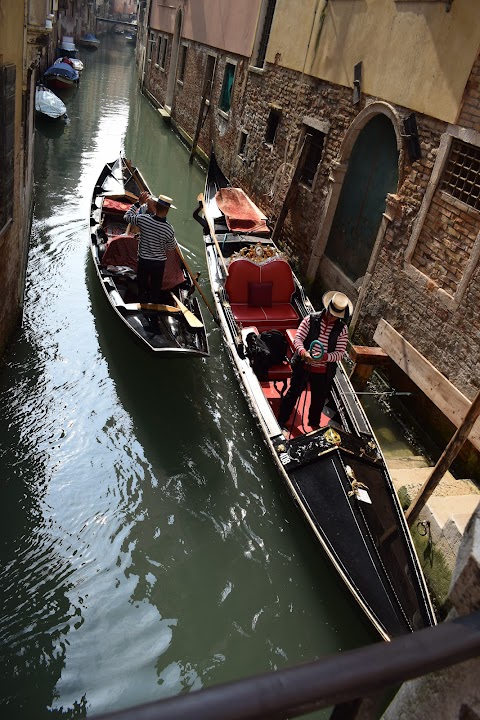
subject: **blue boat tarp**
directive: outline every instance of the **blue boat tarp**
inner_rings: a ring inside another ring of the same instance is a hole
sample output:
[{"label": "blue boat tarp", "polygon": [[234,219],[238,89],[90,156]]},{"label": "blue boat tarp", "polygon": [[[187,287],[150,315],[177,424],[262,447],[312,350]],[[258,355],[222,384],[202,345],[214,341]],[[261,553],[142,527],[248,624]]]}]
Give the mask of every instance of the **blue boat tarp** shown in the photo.
[{"label": "blue boat tarp", "polygon": [[53,65],[44,72],[44,77],[57,76],[63,77],[69,79],[76,82],[79,78],[79,73],[73,68],[69,64],[63,63],[58,63]]}]

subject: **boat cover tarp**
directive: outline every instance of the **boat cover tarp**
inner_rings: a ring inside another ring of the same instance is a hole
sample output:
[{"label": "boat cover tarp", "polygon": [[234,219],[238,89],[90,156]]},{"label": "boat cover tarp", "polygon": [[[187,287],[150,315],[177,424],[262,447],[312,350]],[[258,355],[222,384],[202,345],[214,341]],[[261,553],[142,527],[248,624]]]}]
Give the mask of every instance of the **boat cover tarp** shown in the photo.
[{"label": "boat cover tarp", "polygon": [[65,105],[60,98],[57,97],[54,93],[47,89],[42,87],[37,87],[35,95],[35,107],[36,111],[53,118],[58,118],[66,114],[67,110]]},{"label": "boat cover tarp", "polygon": [[227,187],[218,190],[215,197],[218,207],[225,216],[226,220],[227,226],[231,232],[268,232],[265,215],[260,210],[240,188]]},{"label": "boat cover tarp", "polygon": [[[105,251],[102,257],[102,266],[107,267],[130,267],[135,272],[137,271],[138,259],[138,235],[123,234],[118,236],[110,238],[106,245]],[[174,288],[183,282],[185,278],[182,270],[179,257],[175,249],[167,249],[167,259],[163,278],[162,289],[167,290]]]},{"label": "boat cover tarp", "polygon": [[68,64],[61,62],[53,65],[46,70],[44,74],[45,77],[56,76],[64,77],[74,81],[78,80],[79,76],[78,72],[74,70],[72,66]]}]

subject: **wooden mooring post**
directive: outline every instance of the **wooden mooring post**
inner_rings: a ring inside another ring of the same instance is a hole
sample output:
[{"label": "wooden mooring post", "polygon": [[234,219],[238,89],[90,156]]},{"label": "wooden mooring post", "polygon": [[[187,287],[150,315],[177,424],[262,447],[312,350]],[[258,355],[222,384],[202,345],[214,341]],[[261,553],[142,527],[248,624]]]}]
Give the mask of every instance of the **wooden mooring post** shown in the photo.
[{"label": "wooden mooring post", "polygon": [[374,347],[351,345],[349,349],[349,355],[354,364],[350,377],[352,385],[356,391],[360,391],[364,389],[374,369],[379,366],[389,364],[391,361],[387,353],[381,347]]}]

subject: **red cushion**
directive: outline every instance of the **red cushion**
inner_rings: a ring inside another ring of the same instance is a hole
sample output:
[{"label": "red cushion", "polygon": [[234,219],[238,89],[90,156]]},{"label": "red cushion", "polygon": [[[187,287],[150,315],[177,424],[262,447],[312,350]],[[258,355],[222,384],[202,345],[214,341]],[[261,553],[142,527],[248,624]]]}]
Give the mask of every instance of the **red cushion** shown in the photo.
[{"label": "red cushion", "polygon": [[277,257],[276,259],[267,261],[265,264],[260,265],[261,274],[260,279],[262,283],[273,282],[272,299],[272,303],[290,303],[292,295],[295,289],[292,273],[290,266],[286,260]]},{"label": "red cushion", "polygon": [[297,321],[298,323],[298,317],[296,312],[292,305],[288,303],[275,303],[269,308],[265,308],[265,315],[266,319],[276,322],[279,321],[286,321],[286,327],[289,327]]},{"label": "red cushion", "polygon": [[272,307],[272,282],[258,283],[248,282],[248,305],[251,307]]},{"label": "red cushion", "polygon": [[225,285],[226,293],[227,291],[231,303],[248,303],[248,286],[250,282],[258,283],[261,281],[259,266],[248,259],[240,258],[231,260],[228,269],[228,274]]},{"label": "red cushion", "polygon": [[231,309],[234,316],[237,321],[242,323],[242,325],[256,325],[265,322],[265,312],[260,308],[248,306],[246,303],[231,303]]}]

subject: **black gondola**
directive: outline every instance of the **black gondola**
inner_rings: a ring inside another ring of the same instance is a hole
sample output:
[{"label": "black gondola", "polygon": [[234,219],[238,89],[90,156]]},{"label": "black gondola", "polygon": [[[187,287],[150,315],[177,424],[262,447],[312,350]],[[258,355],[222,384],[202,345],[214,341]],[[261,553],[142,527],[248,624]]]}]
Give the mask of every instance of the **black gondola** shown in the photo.
[{"label": "black gondola", "polygon": [[107,298],[117,317],[141,345],[148,350],[162,356],[207,356],[209,352],[207,336],[198,299],[191,293],[195,288],[189,275],[177,252],[171,251],[164,274],[164,286],[165,304],[139,304],[136,276],[138,236],[122,217],[143,190],[150,191],[140,172],[122,157],[115,161],[105,165],[98,179],[93,192],[90,221],[90,246],[96,273]]},{"label": "black gondola", "polygon": [[[225,345],[240,385],[265,442],[290,493],[329,559],[356,601],[382,638],[386,640],[437,623],[423,575],[402,509],[380,448],[365,413],[342,365],[338,366],[331,393],[323,412],[320,429],[309,431],[302,417],[309,403],[309,389],[301,395],[289,435],[285,437],[277,420],[279,404],[291,374],[292,341],[300,321],[314,309],[285,257],[274,244],[265,217],[240,189],[231,187],[211,153],[203,200],[206,223],[204,238],[209,277]],[[250,339],[272,329],[279,330],[287,341],[287,359],[269,368],[266,376],[257,377]],[[268,297],[263,304],[262,294],[252,301],[253,286],[269,285]],[[254,211],[249,218],[249,207]]]}]

